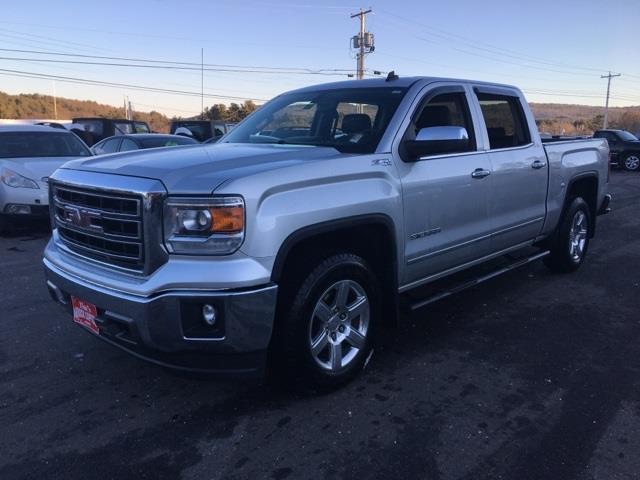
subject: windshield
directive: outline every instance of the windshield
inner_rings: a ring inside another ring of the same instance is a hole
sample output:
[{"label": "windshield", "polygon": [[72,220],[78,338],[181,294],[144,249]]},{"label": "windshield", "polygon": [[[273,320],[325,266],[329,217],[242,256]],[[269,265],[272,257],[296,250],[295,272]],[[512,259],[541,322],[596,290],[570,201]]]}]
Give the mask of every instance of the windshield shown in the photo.
[{"label": "windshield", "polygon": [[223,143],[268,143],[322,146],[333,147],[342,152],[355,153],[373,153],[406,91],[400,88],[347,89],[301,92],[282,95],[269,102],[236,127],[224,138]]},{"label": "windshield", "polygon": [[617,132],[619,137],[620,138],[624,141],[637,141],[638,139],[636,136],[631,133],[627,131],[622,130]]},{"label": "windshield", "polygon": [[50,132],[0,132],[0,158],[43,157],[71,157],[90,156],[91,154],[87,147],[72,133],[52,131]]}]

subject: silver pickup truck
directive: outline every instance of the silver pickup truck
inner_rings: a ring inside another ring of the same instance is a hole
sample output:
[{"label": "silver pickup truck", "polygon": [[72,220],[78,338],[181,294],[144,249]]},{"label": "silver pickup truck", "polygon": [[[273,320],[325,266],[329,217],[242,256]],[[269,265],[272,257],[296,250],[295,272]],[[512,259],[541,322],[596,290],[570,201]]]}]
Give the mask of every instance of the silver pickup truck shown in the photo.
[{"label": "silver pickup truck", "polygon": [[[367,364],[376,331],[396,324],[402,304],[418,307],[540,257],[557,272],[570,272],[582,265],[600,213],[608,212],[608,144],[602,139],[542,143],[533,117],[520,90],[511,86],[438,78],[401,78],[391,75],[386,79],[341,82],[300,89],[278,96],[251,115],[214,145],[148,150],[73,161],[60,168],[50,179],[52,237],[44,254],[45,280],[53,299],[65,307],[77,322],[101,339],[128,352],[161,365],[192,371],[261,375],[269,364],[286,380],[317,388],[333,388],[349,380]],[[416,300],[416,287],[463,275],[498,261],[497,267]]]}]

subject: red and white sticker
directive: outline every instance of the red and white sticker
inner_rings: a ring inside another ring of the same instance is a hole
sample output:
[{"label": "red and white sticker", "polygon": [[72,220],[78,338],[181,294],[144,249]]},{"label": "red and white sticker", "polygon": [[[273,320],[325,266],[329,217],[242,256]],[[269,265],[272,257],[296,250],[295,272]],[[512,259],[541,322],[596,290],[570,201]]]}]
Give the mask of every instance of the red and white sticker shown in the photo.
[{"label": "red and white sticker", "polygon": [[96,322],[97,313],[97,309],[95,305],[72,296],[73,318],[74,321],[84,327],[96,334],[100,334],[99,328]]}]

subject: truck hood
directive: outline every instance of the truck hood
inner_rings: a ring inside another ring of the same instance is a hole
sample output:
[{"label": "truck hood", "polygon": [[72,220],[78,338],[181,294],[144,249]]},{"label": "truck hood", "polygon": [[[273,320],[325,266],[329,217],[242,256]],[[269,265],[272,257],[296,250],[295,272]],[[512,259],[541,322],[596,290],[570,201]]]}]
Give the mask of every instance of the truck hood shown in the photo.
[{"label": "truck hood", "polygon": [[160,180],[171,194],[201,194],[211,192],[227,180],[310,161],[351,155],[341,153],[333,148],[292,145],[262,144],[214,144],[152,149],[92,157],[67,163],[63,168],[70,169],[147,178]]}]

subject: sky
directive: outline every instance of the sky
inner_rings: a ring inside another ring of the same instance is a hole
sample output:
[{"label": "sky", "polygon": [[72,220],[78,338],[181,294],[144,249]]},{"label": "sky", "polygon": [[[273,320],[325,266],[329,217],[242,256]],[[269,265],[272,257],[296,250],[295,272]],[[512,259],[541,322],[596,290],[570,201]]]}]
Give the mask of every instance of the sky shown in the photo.
[{"label": "sky", "polygon": [[[90,100],[120,106],[127,95],[136,111],[156,110],[168,115],[188,116],[198,114],[201,108],[201,54],[207,67],[203,78],[206,105],[253,99],[260,103],[284,91],[312,84],[348,79],[345,74],[356,69],[355,55],[348,41],[359,29],[358,21],[349,17],[361,7],[374,10],[366,18],[368,31],[375,35],[375,51],[366,56],[365,65],[368,70],[393,71],[402,76],[418,75],[466,78],[512,84],[522,88],[530,102],[538,102],[604,105],[607,80],[599,77],[611,71],[623,75],[612,80],[611,106],[640,105],[640,47],[635,39],[640,20],[640,0],[542,0],[534,1],[500,0],[440,2],[420,0],[318,1],[298,0],[138,0],[101,2],[66,0],[50,1],[31,0],[12,3],[0,18],[0,90],[9,93],[38,93]],[[58,63],[62,60],[73,62],[131,63],[138,65],[164,65],[160,68]],[[121,84],[114,86],[69,83],[70,78]],[[26,78],[32,74],[65,77],[61,78]],[[142,91],[132,86],[150,87],[164,91]],[[121,57],[137,61],[102,59],[93,57]],[[142,60],[183,63],[155,63]]]}]

